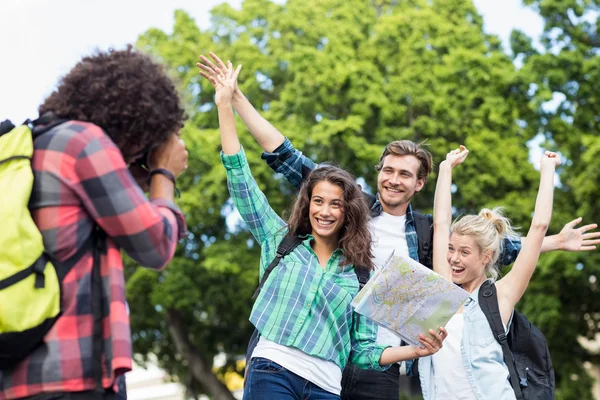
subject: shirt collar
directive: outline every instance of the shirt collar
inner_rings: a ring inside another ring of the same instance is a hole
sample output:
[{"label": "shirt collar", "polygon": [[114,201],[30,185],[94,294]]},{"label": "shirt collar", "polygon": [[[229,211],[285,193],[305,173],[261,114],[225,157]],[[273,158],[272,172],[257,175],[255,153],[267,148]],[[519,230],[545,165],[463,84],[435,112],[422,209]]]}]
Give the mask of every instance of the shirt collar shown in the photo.
[{"label": "shirt collar", "polygon": [[[379,194],[377,194],[376,199],[376,200],[372,206],[370,212],[371,210],[371,217],[375,217],[380,215],[383,211],[383,208],[381,203],[379,199]],[[408,204],[406,215],[406,224],[411,223],[411,225],[414,221],[414,217],[411,203]]]}]

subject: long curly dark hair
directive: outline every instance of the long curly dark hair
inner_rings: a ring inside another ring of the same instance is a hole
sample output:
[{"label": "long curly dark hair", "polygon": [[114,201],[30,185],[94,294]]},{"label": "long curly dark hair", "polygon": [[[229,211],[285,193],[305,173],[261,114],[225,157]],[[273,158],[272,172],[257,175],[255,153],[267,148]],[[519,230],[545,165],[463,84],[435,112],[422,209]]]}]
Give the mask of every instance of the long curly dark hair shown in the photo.
[{"label": "long curly dark hair", "polygon": [[344,258],[343,265],[353,264],[355,268],[365,268],[369,270],[373,270],[373,255],[371,247],[372,241],[370,232],[368,228],[368,222],[370,217],[369,210],[360,187],[356,184],[353,176],[341,168],[333,166],[323,166],[313,170],[303,184],[296,199],[293,204],[290,217],[288,221],[289,231],[299,235],[306,235],[312,232],[309,215],[310,203],[314,187],[321,181],[326,181],[340,187],[343,192],[343,209],[345,214],[344,223],[340,231],[340,238],[337,246],[343,250]]},{"label": "long curly dark hair", "polygon": [[108,134],[121,150],[134,146],[144,148],[161,143],[182,127],[185,116],[176,88],[163,67],[155,62],[147,55],[135,50],[130,45],[124,50],[97,51],[94,55],[85,57],[72,68],[60,81],[57,88],[38,108],[40,115],[52,111],[57,117],[89,122],[99,126]]}]

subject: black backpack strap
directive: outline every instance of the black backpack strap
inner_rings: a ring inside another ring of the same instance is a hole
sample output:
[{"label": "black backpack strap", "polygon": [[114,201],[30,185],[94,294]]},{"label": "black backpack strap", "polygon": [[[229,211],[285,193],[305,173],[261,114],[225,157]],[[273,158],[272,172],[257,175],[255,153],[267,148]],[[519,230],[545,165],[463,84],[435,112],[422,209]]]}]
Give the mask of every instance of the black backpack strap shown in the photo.
[{"label": "black backpack strap", "polygon": [[479,292],[478,298],[480,306],[487,319],[493,334],[497,341],[502,347],[504,361],[508,368],[510,376],[511,385],[515,393],[517,400],[523,400],[524,398],[521,390],[519,377],[515,367],[513,355],[510,349],[499,309],[496,287],[490,280],[486,280],[482,285]]},{"label": "black backpack strap", "polygon": [[[279,244],[277,249],[275,258],[271,262],[265,271],[258,287],[252,297],[253,301],[256,299],[268,277],[275,267],[278,265],[282,258],[291,253],[302,241],[302,239],[292,233],[288,232]],[[247,373],[250,363],[252,354],[259,340],[260,335],[257,329],[255,329],[249,341],[246,353],[246,364],[244,376],[244,387],[246,382]]]},{"label": "black backpack strap", "polygon": [[302,239],[288,232],[284,237],[278,246],[275,258],[271,262],[265,271],[261,280],[255,292],[252,297],[253,301],[256,299],[268,277],[273,270],[279,263],[281,259],[293,251],[302,241]]},{"label": "black backpack strap", "polygon": [[0,136],[7,133],[11,131],[15,128],[15,125],[9,120],[5,120],[0,123]]},{"label": "black backpack strap", "polygon": [[370,272],[367,268],[358,266],[358,267],[353,268],[357,276],[359,283],[359,290],[362,290],[368,281],[370,277]]},{"label": "black backpack strap", "polygon": [[98,226],[96,226],[92,232],[93,252],[92,283],[92,301],[93,327],[92,346],[93,364],[92,368],[95,385],[95,396],[98,400],[102,399],[105,391],[102,384],[103,372],[103,363],[104,341],[102,323],[104,315],[103,288],[101,272],[101,258],[102,254],[106,254],[106,233]]},{"label": "black backpack strap", "polygon": [[415,212],[413,214],[418,243],[418,252],[419,262],[432,270],[432,254],[433,220],[431,215],[425,215]]},{"label": "black backpack strap", "polygon": [[58,118],[55,114],[51,112],[47,112],[42,115],[38,118],[32,121],[28,119],[23,123],[29,126],[32,132],[33,138],[34,140],[42,134],[47,132],[53,128],[67,121],[67,119],[62,118]]}]

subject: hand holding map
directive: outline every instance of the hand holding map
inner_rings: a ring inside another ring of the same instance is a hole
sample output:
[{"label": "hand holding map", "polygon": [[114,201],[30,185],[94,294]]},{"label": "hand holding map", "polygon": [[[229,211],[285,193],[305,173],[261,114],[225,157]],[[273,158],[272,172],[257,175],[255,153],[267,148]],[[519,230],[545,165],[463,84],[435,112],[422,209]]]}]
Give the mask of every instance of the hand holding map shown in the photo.
[{"label": "hand holding map", "polygon": [[385,265],[374,274],[369,281],[351,303],[356,312],[369,318],[378,324],[387,328],[398,334],[406,342],[415,346],[420,346],[419,333],[427,334],[430,328],[437,332],[439,327],[444,326],[466,300],[470,296],[467,292],[426,267],[411,259],[392,254]]}]

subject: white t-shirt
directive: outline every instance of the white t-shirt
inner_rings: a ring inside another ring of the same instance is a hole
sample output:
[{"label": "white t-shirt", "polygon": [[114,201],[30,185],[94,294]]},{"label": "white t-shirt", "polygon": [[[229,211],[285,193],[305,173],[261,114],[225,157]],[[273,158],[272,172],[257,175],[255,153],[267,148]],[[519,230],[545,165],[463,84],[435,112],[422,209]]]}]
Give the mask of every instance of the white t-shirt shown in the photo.
[{"label": "white t-shirt", "polygon": [[[400,216],[396,216],[383,212],[379,216],[372,218],[369,223],[370,231],[372,235],[373,243],[372,249],[374,254],[374,263],[376,269],[381,268],[393,252],[397,255],[409,257],[409,252],[405,233],[406,215]],[[400,346],[401,340],[396,334],[389,330],[380,326],[378,328],[377,343],[382,345],[395,346]]]},{"label": "white t-shirt", "polygon": [[311,382],[322,389],[340,396],[341,390],[342,371],[338,365],[331,361],[328,361],[308,354],[298,349],[281,345],[260,336],[259,341],[253,352],[252,357],[260,357],[268,359],[280,365],[289,371]]}]

